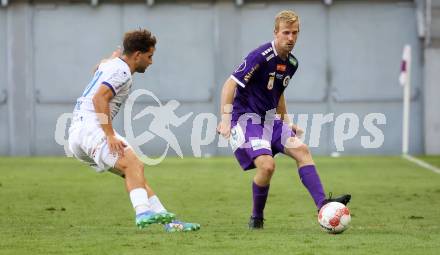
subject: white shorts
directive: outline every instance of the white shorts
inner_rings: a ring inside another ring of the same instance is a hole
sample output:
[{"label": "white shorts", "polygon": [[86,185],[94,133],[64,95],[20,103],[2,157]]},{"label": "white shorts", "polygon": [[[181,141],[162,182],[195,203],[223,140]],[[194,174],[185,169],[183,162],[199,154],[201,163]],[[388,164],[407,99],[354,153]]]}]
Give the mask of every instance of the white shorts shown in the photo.
[{"label": "white shorts", "polygon": [[[76,158],[88,164],[98,172],[102,172],[114,168],[115,165],[118,159],[118,155],[110,153],[105,134],[97,119],[95,114],[87,114],[83,115],[79,114],[74,114],[71,127],[69,129],[69,136],[68,141],[70,150]],[[131,148],[125,139],[115,131],[116,137],[121,140],[127,145],[126,149]]]}]

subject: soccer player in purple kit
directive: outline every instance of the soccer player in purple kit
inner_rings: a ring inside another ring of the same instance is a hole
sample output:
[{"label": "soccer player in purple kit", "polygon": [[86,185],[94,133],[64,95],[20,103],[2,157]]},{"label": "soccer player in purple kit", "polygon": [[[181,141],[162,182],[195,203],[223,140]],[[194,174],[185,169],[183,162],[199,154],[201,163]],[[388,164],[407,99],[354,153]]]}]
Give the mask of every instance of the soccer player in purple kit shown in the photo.
[{"label": "soccer player in purple kit", "polygon": [[225,137],[229,138],[235,156],[241,166],[245,170],[258,168],[252,182],[253,202],[253,209],[249,224],[249,229],[262,229],[264,222],[264,210],[270,185],[270,181],[275,169],[274,156],[278,153],[283,153],[296,160],[300,179],[311,195],[318,210],[325,204],[332,201],[340,202],[346,205],[351,200],[351,194],[327,199],[308,146],[298,138],[303,132],[301,128],[290,122],[287,113],[284,91],[298,67],[298,61],[291,52],[295,45],[298,36],[300,22],[296,12],[285,10],[277,14],[275,18],[274,40],[263,45],[252,51],[248,55],[225,83],[222,90],[221,99],[221,120],[217,128],[218,132]]}]

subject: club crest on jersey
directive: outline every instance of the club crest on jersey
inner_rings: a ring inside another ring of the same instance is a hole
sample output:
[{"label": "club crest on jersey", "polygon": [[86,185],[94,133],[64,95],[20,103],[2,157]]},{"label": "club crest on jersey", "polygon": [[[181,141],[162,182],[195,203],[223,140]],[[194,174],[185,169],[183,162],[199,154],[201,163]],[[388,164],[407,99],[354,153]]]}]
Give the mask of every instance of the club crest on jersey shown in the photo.
[{"label": "club crest on jersey", "polygon": [[269,78],[268,82],[267,87],[268,90],[272,90],[274,85],[275,78],[274,75],[275,77],[275,72],[271,72],[273,73],[269,73]]},{"label": "club crest on jersey", "polygon": [[268,90],[272,90],[273,89],[275,77],[271,76],[273,77],[269,77],[268,84],[267,83],[267,88]]},{"label": "club crest on jersey", "polygon": [[290,81],[290,76],[286,76],[283,81],[283,86],[286,87],[287,87]]},{"label": "club crest on jersey", "polygon": [[292,65],[297,66],[297,60],[291,56],[289,57],[289,61]]}]

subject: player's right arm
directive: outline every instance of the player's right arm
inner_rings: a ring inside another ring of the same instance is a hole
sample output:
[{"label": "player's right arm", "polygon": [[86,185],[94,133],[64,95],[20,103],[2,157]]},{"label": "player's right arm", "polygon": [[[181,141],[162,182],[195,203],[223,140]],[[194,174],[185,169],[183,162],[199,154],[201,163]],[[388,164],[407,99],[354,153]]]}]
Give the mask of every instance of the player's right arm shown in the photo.
[{"label": "player's right arm", "polygon": [[123,156],[126,145],[122,141],[118,139],[115,135],[114,128],[113,130],[110,114],[110,108],[109,104],[114,95],[111,89],[107,86],[101,85],[93,97],[92,101],[99,121],[104,132],[105,133],[110,152],[120,154],[118,155]]},{"label": "player's right arm", "polygon": [[224,83],[221,95],[221,101],[220,110],[221,120],[217,128],[218,133],[227,138],[230,136],[231,124],[232,111],[233,105],[232,105],[237,84],[232,78],[230,78]]},{"label": "player's right arm", "polygon": [[219,133],[226,138],[230,136],[233,105],[232,104],[234,99],[235,91],[238,85],[244,88],[249,82],[253,76],[264,62],[265,60],[260,53],[256,52],[251,52],[242,62],[233,73],[230,77],[225,83],[222,90],[221,99],[220,112],[221,116],[221,120],[217,128],[218,133]]}]

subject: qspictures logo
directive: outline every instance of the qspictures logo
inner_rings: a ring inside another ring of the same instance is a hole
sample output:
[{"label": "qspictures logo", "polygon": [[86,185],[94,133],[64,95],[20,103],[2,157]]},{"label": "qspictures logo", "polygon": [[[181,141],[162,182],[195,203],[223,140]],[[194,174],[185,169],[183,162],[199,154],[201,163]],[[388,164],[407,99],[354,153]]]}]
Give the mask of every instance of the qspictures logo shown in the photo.
[{"label": "qspictures logo", "polygon": [[[191,142],[192,156],[201,158],[203,147],[215,143],[218,148],[231,147],[233,151],[238,147],[246,146],[257,149],[263,146],[270,148],[270,142],[274,120],[281,118],[273,110],[267,111],[264,118],[255,114],[250,113],[241,115],[236,123],[240,123],[240,128],[231,126],[231,136],[227,139],[217,134],[216,127],[219,120],[215,114],[209,112],[196,114],[189,112],[179,116],[175,111],[182,105],[176,100],[170,100],[164,104],[151,90],[139,89],[132,92],[126,102],[124,110],[124,127],[125,137],[128,143],[147,165],[156,165],[163,161],[171,148],[179,157],[183,158],[183,153],[180,144],[182,138],[175,134],[183,124],[192,120],[192,125],[190,134]],[[356,140],[363,149],[377,149],[383,145],[385,137],[380,127],[386,124],[386,116],[382,113],[368,113],[362,118],[354,113],[342,113],[338,115],[331,113],[325,114],[289,114],[289,119],[295,121],[298,126],[302,128],[303,133],[297,135],[301,143],[308,137],[306,144],[311,148],[320,146],[322,129],[327,125],[333,126],[333,142],[337,152],[345,151],[344,142]],[[69,128],[68,123],[77,124],[73,113],[65,113],[60,115],[57,121],[54,137],[56,142],[63,147],[67,156],[74,156],[69,147]],[[264,131],[259,144],[253,144],[246,141],[246,135],[247,125],[264,125]],[[151,156],[144,152],[141,147],[150,143],[155,138],[160,138],[166,147],[158,154]],[[134,113],[134,104],[141,96],[153,99],[153,104],[144,107],[140,112]],[[141,134],[135,134],[133,127],[133,121],[142,119],[148,116],[150,120]],[[283,147],[297,146],[298,142],[291,144],[286,141],[291,136],[290,130],[284,130],[281,135]],[[360,130],[365,134],[359,137]]]}]

